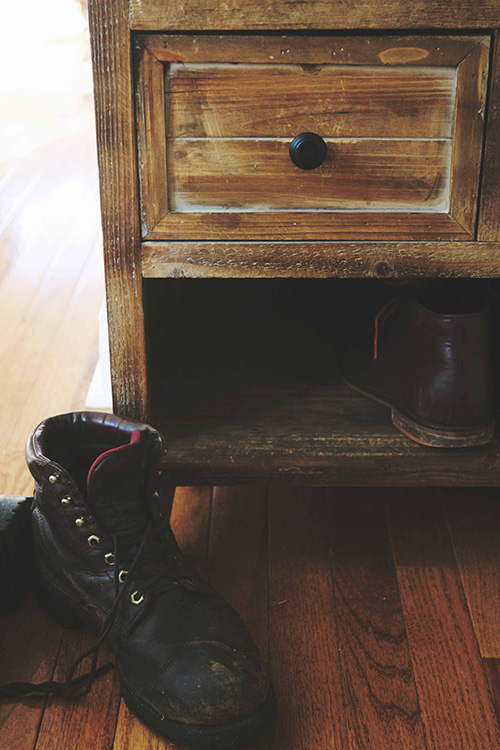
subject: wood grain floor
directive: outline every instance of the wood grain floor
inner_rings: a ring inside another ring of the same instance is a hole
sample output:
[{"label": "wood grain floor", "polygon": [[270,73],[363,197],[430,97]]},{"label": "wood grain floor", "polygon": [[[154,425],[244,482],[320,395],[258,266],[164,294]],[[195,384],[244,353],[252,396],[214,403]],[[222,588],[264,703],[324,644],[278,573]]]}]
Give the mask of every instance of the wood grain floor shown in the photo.
[{"label": "wood grain floor", "polygon": [[[248,750],[494,750],[500,748],[500,520],[498,490],[300,489],[255,487],[177,489],[172,522],[181,546],[239,611],[268,657],[280,708],[278,724]],[[97,315],[103,296],[103,287],[93,133],[85,128],[5,169],[0,181],[0,411],[0,493],[29,494],[32,484],[24,463],[24,443],[29,432],[44,416],[82,407],[97,357]],[[59,699],[27,698],[17,704],[4,701],[0,707],[0,750],[85,750],[174,750],[174,746],[153,735],[134,718],[120,700],[115,674],[103,676],[87,699],[66,703]],[[0,621],[0,681],[62,678],[69,663],[93,640],[90,631],[63,631],[30,595],[19,612]]]}]

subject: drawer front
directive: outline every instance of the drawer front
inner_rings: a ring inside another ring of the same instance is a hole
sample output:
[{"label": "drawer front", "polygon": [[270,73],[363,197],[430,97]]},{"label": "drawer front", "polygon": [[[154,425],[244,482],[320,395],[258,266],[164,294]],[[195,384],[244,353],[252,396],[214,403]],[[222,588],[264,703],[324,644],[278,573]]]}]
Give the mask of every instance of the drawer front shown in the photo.
[{"label": "drawer front", "polygon": [[[481,37],[278,37],[174,37],[163,35],[139,35],[137,102],[143,229],[145,239],[341,240],[346,239],[470,239],[474,232],[483,132],[489,39]],[[308,170],[295,165],[290,156],[290,145],[295,137],[304,132],[318,134],[326,145],[322,163]]]}]

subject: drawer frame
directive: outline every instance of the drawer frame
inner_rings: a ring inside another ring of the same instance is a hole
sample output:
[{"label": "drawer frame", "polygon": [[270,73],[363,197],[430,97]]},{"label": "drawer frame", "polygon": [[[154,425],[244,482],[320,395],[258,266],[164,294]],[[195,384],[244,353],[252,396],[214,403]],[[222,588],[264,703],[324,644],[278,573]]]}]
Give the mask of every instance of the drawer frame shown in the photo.
[{"label": "drawer frame", "polygon": [[[313,36],[277,36],[218,35],[173,36],[162,34],[135,35],[137,124],[143,239],[171,241],[229,240],[284,241],[302,240],[309,241],[405,241],[466,241],[475,237],[486,96],[490,38],[485,35],[448,37],[440,36],[380,36],[368,37],[327,35]],[[457,68],[456,114],[451,173],[450,207],[448,212],[374,211],[339,210],[315,212],[271,211],[259,212],[237,211],[177,212],[169,211],[164,80],[164,65],[172,62],[211,63],[283,63],[284,52],[287,63],[318,66],[325,63],[358,66],[446,65]]]}]

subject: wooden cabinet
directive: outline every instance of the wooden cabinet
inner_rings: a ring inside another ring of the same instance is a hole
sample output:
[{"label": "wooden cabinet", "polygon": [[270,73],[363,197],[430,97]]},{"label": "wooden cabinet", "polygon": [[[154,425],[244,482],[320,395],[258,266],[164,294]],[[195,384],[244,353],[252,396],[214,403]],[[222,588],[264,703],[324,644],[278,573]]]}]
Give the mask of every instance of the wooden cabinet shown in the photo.
[{"label": "wooden cabinet", "polygon": [[[435,450],[414,444],[395,431],[385,410],[348,391],[334,367],[336,330],[344,327],[342,298],[364,300],[376,279],[451,276],[499,277],[500,265],[500,66],[498,56],[499,0],[411,0],[284,3],[280,0],[211,4],[203,0],[122,0],[90,3],[115,411],[151,421],[165,433],[168,449],[164,459],[165,474],[179,483],[297,482],[335,484],[498,484],[500,480],[500,443],[469,450]],[[299,169],[289,157],[290,142],[299,134],[313,132],[326,143],[326,158],[314,169]]]}]

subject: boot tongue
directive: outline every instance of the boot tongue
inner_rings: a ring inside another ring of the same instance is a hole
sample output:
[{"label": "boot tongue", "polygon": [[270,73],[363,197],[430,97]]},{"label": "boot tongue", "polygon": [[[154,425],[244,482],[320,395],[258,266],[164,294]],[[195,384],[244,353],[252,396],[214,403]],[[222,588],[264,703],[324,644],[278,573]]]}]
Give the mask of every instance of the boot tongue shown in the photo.
[{"label": "boot tongue", "polygon": [[143,531],[150,520],[150,516],[143,502],[144,490],[144,467],[149,443],[147,434],[143,431],[136,430],[131,434],[130,443],[105,451],[95,460],[89,471],[87,481],[87,502],[98,520],[108,532],[123,537]]}]

